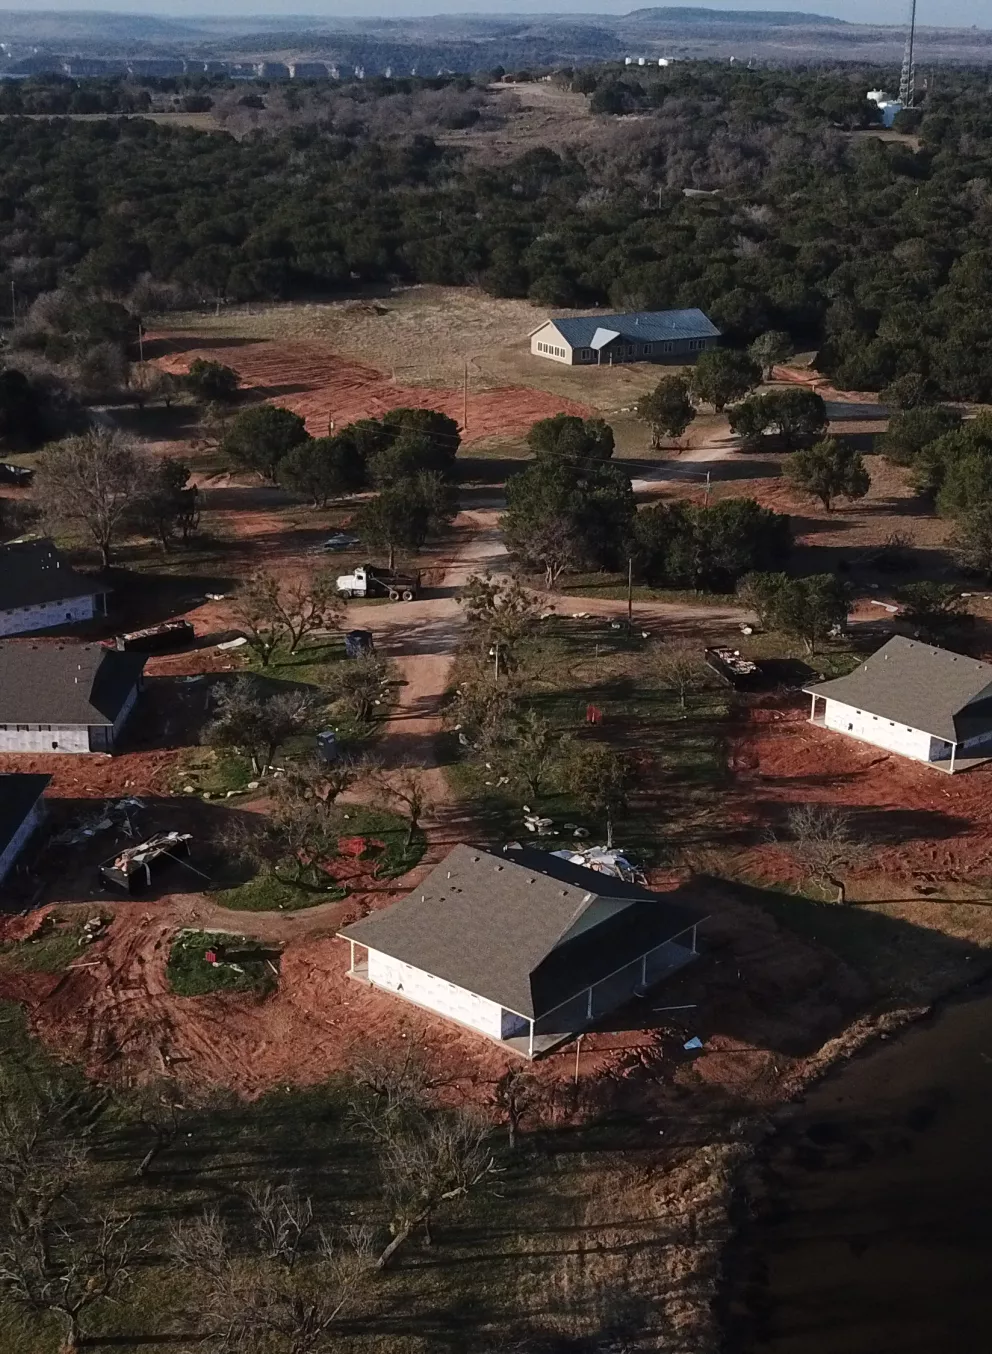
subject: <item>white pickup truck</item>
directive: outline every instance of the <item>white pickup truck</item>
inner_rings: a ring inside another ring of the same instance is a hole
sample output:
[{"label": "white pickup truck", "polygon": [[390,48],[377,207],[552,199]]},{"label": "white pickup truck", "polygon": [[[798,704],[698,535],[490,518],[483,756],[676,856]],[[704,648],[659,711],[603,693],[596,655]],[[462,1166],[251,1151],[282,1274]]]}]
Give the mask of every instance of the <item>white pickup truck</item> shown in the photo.
[{"label": "white pickup truck", "polygon": [[420,587],[420,575],[402,574],[386,569],[378,569],[366,564],[356,567],[352,573],[338,576],[336,583],[338,593],[345,598],[363,598],[385,596],[393,600],[413,601]]}]

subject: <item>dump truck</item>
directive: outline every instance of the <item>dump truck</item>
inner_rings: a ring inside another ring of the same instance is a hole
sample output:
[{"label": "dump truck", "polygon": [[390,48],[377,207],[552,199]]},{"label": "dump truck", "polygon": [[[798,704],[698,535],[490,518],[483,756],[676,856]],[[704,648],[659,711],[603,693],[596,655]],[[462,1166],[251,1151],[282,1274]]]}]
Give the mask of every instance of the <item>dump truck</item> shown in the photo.
[{"label": "dump truck", "polygon": [[352,573],[339,576],[336,581],[337,591],[345,598],[387,597],[391,600],[413,601],[417,595],[420,585],[420,574],[404,574],[388,569],[382,569],[366,564],[356,567]]}]

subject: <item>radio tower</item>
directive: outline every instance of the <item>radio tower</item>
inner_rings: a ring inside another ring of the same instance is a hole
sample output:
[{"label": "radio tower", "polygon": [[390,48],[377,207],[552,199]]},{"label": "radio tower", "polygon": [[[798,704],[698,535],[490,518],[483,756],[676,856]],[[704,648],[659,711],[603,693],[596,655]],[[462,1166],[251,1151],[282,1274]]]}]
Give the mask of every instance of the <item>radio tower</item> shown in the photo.
[{"label": "radio tower", "polygon": [[915,89],[915,36],[916,0],[911,0],[910,19],[904,52],[899,91],[899,100],[905,109],[914,107]]}]

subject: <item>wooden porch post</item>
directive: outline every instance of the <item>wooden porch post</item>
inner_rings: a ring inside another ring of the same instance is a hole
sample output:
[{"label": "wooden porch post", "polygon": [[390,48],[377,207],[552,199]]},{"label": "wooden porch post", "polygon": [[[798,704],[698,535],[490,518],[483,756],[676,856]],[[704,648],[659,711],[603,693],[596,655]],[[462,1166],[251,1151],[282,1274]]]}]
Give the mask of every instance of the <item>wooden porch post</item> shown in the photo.
[{"label": "wooden porch post", "polygon": [[952,775],[954,773],[955,759],[957,743],[951,743],[951,751],[950,766],[949,770]]},{"label": "wooden porch post", "polygon": [[697,927],[695,924],[692,929],[692,953],[697,954]]},{"label": "wooden porch post", "polygon": [[593,986],[591,985],[588,990],[587,1007],[587,1019],[592,1019],[593,1013]]},{"label": "wooden porch post", "polygon": [[817,698],[815,694],[812,694],[811,699],[811,707],[810,720],[812,723],[815,719],[816,704]]},{"label": "wooden porch post", "polygon": [[646,964],[647,954],[642,956],[641,963],[641,985],[642,987],[646,986]]},{"label": "wooden porch post", "polygon": [[530,1018],[529,1025],[528,1057],[532,1060],[534,1049],[534,1020]]},{"label": "wooden porch post", "polygon": [[350,964],[349,973],[353,975],[355,970],[354,969],[355,942],[349,938],[350,952]]}]

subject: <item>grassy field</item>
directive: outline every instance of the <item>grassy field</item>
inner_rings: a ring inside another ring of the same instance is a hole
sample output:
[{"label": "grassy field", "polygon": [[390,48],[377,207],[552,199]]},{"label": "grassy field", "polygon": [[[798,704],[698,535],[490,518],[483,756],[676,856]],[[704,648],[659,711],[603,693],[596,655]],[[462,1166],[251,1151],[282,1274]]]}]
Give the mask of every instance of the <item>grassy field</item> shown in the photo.
[{"label": "grassy field", "polygon": [[[417,828],[408,844],[409,823],[399,815],[387,810],[349,802],[329,809],[330,831],[342,838],[367,838],[368,846],[358,860],[366,866],[359,875],[364,886],[368,879],[389,880],[406,873],[420,862],[426,849],[426,836]],[[335,885],[330,875],[324,877],[327,882],[319,888],[309,884],[298,884],[269,872],[260,872],[247,880],[219,891],[213,896],[220,905],[231,910],[248,911],[300,911],[348,896],[351,887],[347,878]],[[288,873],[291,862],[283,862],[284,873]]]},{"label": "grassy field", "polygon": [[[588,404],[615,415],[630,411],[639,396],[654,387],[660,376],[677,369],[645,363],[599,368],[572,368],[530,355],[528,336],[552,311],[521,300],[494,298],[475,288],[422,286],[392,288],[363,298],[332,302],[231,305],[218,316],[212,308],[159,317],[155,327],[221,340],[286,341],[317,344],[381,370],[400,383],[461,389],[467,378],[470,393],[508,386],[526,386]],[[555,314],[584,313],[554,309]]]},{"label": "grassy field", "polygon": [[[726,784],[724,729],[730,710],[727,690],[704,674],[682,710],[677,697],[658,677],[655,645],[636,634],[613,630],[603,621],[570,619],[547,622],[522,648],[519,662],[528,675],[523,703],[543,714],[557,731],[575,735],[585,731],[630,754],[640,769],[628,809],[616,827],[617,843],[646,861],[661,861],[691,840],[716,810],[720,791]],[[454,736],[445,740],[446,773],[457,795],[472,803],[491,841],[502,842],[523,832],[523,804],[554,820],[554,835],[544,845],[563,845],[574,833],[564,824],[574,823],[591,833],[591,840],[603,840],[605,824],[590,817],[573,798],[550,789],[535,802],[525,791],[498,787],[496,774],[462,753]],[[585,715],[591,704],[602,712],[602,724],[588,730]]]},{"label": "grassy field", "polygon": [[[219,991],[250,991],[261,995],[273,989],[277,980],[273,971],[274,965],[265,948],[259,942],[240,935],[192,930],[183,930],[176,938],[172,946],[167,965],[167,974],[172,991],[184,996],[197,996]],[[236,953],[237,959],[211,964],[203,957],[208,950]]]},{"label": "grassy field", "polygon": [[0,966],[26,972],[60,973],[82,954],[85,923],[91,918],[103,915],[98,907],[56,909],[47,915],[38,931],[26,940],[5,943],[0,948]]},{"label": "grassy field", "polygon": [[[721,1226],[717,1206],[726,1189],[726,1153],[720,1144],[659,1148],[657,1134],[634,1121],[619,1120],[576,1131],[549,1119],[528,1125],[520,1150],[510,1154],[499,1132],[491,1140],[498,1170],[490,1187],[437,1210],[431,1247],[417,1234],[387,1272],[370,1272],[334,1328],[333,1347],[345,1354],[491,1354],[524,1338],[556,1340],[562,1349],[633,1335],[673,1354],[701,1354],[700,1326],[690,1319],[717,1272],[705,1249]],[[220,1211],[235,1255],[248,1257],[255,1249],[247,1228],[246,1188],[259,1183],[293,1187],[312,1198],[317,1223],[335,1240],[354,1223],[366,1224],[378,1249],[390,1237],[374,1142],[351,1115],[352,1087],[340,1079],[317,1087],[275,1092],[250,1105],[221,1096],[179,1103],[176,1131],[141,1180],[134,1169],[155,1138],[152,1124],[136,1116],[130,1097],[90,1099],[89,1160],[73,1177],[71,1229],[81,1237],[107,1201],[130,1218],[135,1254],[128,1283],[114,1303],[103,1302],[83,1316],[86,1346],[134,1350],[154,1345],[192,1354],[207,1333],[199,1273],[181,1277],[168,1263],[167,1228],[210,1207]],[[30,1038],[18,1009],[0,1004],[1,1057],[12,1104],[31,1104],[32,1090],[55,1072]],[[60,1341],[54,1325],[0,1299],[0,1354],[55,1354]],[[298,1272],[304,1282],[318,1238],[305,1239]]]}]

